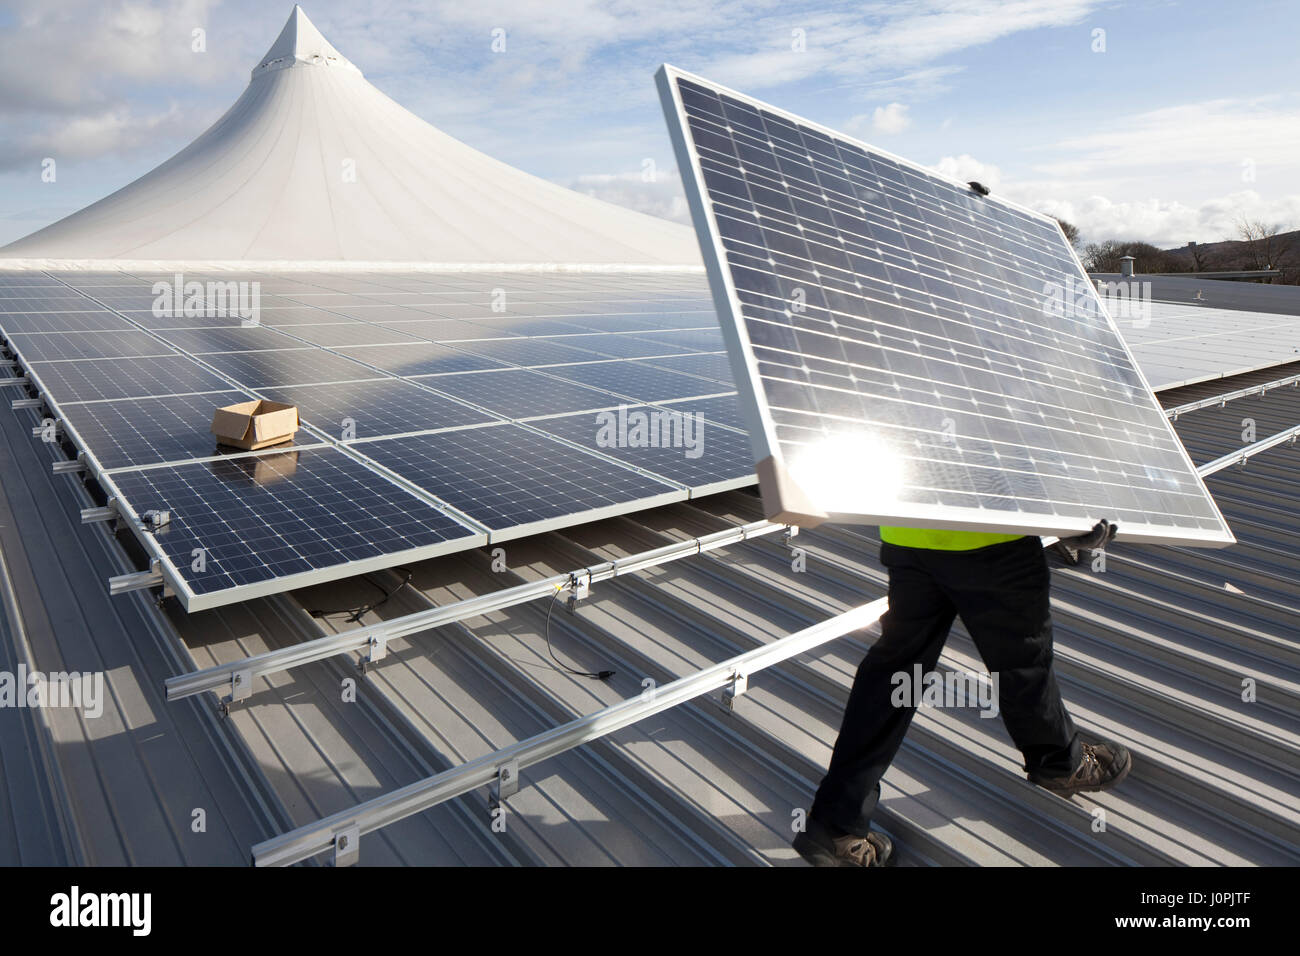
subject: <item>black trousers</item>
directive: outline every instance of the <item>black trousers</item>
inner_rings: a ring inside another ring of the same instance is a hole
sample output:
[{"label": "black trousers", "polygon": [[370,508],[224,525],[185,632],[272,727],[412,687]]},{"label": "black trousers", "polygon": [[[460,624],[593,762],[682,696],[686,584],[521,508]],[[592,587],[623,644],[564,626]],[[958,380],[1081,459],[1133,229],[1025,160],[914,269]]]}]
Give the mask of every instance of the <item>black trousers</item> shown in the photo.
[{"label": "black trousers", "polygon": [[1053,671],[1050,608],[1050,574],[1039,538],[1029,537],[968,551],[946,552],[881,544],[881,561],[889,569],[888,610],[881,619],[881,633],[857,671],[829,768],[818,790],[809,816],[844,831],[866,836],[880,793],[879,782],[896,754],[915,713],[915,706],[893,706],[891,677],[898,672],[911,673],[918,662],[926,674],[934,670],[955,617],[959,614],[990,673],[997,673],[1000,714],[1030,773],[1070,774],[1081,758],[1080,741],[1062,700]]}]

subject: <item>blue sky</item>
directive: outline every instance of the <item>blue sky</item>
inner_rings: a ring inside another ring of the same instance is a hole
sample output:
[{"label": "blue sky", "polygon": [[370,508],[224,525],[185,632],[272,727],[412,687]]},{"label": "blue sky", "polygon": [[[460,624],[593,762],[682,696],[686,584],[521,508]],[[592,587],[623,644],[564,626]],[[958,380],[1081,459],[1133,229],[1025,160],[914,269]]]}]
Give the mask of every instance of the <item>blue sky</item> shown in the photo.
[{"label": "blue sky", "polygon": [[[812,3],[690,0],[597,2],[501,0],[449,3],[307,1],[303,8],[328,39],[376,85],[418,115],[479,149],[540,176],[655,214],[687,221],[651,74],[665,60],[925,164],[984,182],[1003,194],[1077,223],[1087,240],[1140,238],[1163,245],[1228,238],[1241,215],[1300,228],[1300,70],[1295,69],[1300,4],[1284,0],[1239,3],[1059,0]],[[209,0],[0,0],[0,244],[17,238],[115,190],[158,164],[198,135],[236,99],[293,5]],[[57,181],[41,182],[41,162],[56,159]],[[206,30],[206,52],[192,51],[193,29]],[[647,158],[662,173],[653,184],[641,181]],[[506,50],[491,50],[493,28],[505,30]]]}]

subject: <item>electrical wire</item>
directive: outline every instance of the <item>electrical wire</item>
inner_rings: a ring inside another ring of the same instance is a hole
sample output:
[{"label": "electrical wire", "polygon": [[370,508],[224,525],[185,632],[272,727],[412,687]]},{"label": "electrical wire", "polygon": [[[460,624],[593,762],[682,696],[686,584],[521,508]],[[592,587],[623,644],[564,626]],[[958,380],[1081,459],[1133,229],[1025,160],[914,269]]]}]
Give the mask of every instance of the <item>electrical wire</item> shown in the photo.
[{"label": "electrical wire", "polygon": [[592,679],[607,680],[616,674],[615,670],[604,670],[597,672],[582,671],[569,666],[560,660],[556,655],[552,647],[550,633],[550,626],[553,609],[560,592],[566,585],[562,584],[556,586],[548,606],[545,623],[544,634],[548,653],[557,666],[553,666],[552,669],[567,672],[573,675]]}]

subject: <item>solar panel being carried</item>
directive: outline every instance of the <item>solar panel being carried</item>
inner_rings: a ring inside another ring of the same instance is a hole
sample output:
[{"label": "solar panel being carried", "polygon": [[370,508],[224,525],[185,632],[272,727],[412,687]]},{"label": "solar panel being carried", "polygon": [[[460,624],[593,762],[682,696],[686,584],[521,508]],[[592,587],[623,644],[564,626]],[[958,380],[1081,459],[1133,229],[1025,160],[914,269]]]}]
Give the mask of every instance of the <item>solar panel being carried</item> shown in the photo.
[{"label": "solar panel being carried", "polygon": [[1223,546],[1234,539],[1055,221],[667,65],[656,76],[751,437],[766,508],[771,516],[808,523],[826,520],[1061,535],[1086,531],[1100,518],[1118,522],[1120,536],[1131,540]]}]

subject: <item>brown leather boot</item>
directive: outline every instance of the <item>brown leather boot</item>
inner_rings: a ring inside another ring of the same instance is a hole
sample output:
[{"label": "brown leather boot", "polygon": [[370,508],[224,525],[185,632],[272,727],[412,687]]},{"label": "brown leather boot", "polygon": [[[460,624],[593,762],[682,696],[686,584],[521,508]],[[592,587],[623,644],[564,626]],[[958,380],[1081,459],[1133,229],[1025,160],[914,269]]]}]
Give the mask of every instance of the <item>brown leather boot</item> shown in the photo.
[{"label": "brown leather boot", "polygon": [[1127,748],[1115,742],[1102,740],[1095,743],[1085,743],[1082,747],[1082,756],[1079,766],[1069,776],[1048,776],[1037,774],[1029,774],[1030,781],[1067,799],[1080,792],[1104,791],[1116,785],[1127,776],[1132,766],[1132,758]]},{"label": "brown leather boot", "polygon": [[836,835],[815,821],[810,819],[807,831],[797,834],[792,844],[801,857],[814,866],[886,866],[890,861],[893,850],[892,843],[886,835],[874,830],[864,837],[851,834]]}]

